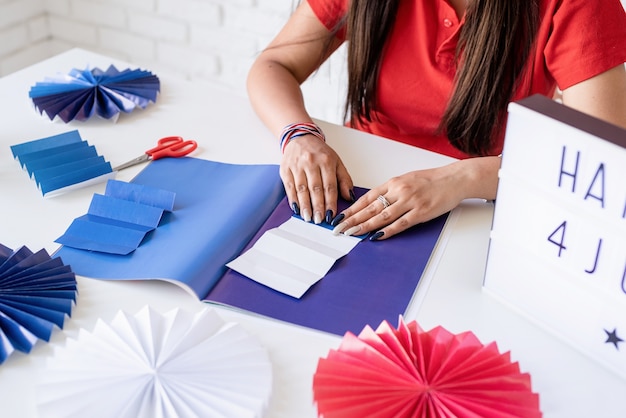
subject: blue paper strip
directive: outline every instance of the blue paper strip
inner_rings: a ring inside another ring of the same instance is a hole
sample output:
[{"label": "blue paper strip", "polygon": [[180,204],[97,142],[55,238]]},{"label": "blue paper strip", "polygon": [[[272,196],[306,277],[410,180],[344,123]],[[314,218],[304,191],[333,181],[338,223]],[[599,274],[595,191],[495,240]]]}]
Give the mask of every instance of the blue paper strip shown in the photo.
[{"label": "blue paper strip", "polygon": [[13,281],[19,281],[25,278],[35,278],[42,273],[47,275],[49,271],[59,268],[64,267],[61,259],[57,258],[50,258],[36,265],[28,267],[23,270],[15,272],[11,274],[6,274],[0,275],[0,284],[5,286]]},{"label": "blue paper strip", "polygon": [[14,145],[10,147],[15,158],[19,158],[20,155],[45,150],[56,147],[82,141],[82,140],[77,130],[73,130],[68,132],[48,137]]},{"label": "blue paper strip", "polygon": [[[72,300],[58,300],[49,297],[43,298],[28,296],[19,296],[3,295],[1,303],[5,306],[9,306],[19,312],[31,315],[44,321],[56,325],[60,328],[62,328],[66,314],[71,313]],[[46,335],[48,338],[52,329],[46,323]],[[42,338],[39,334],[38,337]]]},{"label": "blue paper strip", "polygon": [[[24,329],[26,329],[36,337],[43,340],[48,341],[53,330],[54,324],[46,319],[22,310],[19,308],[15,308],[1,301],[0,302],[0,311],[8,317],[15,325],[19,325],[19,329],[11,328],[15,331],[19,330],[20,334],[25,335]],[[24,340],[14,335],[15,341],[18,345],[15,347],[21,351],[29,352],[34,344],[31,342],[26,346],[22,345]]]},{"label": "blue paper strip", "polygon": [[98,177],[103,176],[112,172],[111,166],[109,162],[105,162],[105,163],[89,167],[83,170],[66,175],[57,177],[42,182],[38,185],[44,195],[53,191],[59,190],[64,187],[72,186],[88,180],[95,179]]},{"label": "blue paper strip", "polygon": [[12,267],[13,267],[34,254],[27,246],[23,246],[12,253],[0,266],[0,277],[6,274],[7,271],[11,271]]},{"label": "blue paper strip", "polygon": [[124,255],[128,254],[135,250],[141,243],[145,236],[147,231],[142,228],[141,230],[132,228],[130,224],[116,222],[112,220],[101,219],[101,222],[95,221],[89,214],[74,220],[64,234],[54,241],[68,247],[72,247],[76,249]]},{"label": "blue paper strip", "polygon": [[45,249],[43,249],[35,253],[33,253],[25,247],[23,247],[20,252],[16,253],[16,255],[13,259],[14,263],[10,266],[7,262],[7,268],[2,271],[1,277],[9,277],[14,274],[16,274],[24,270],[45,262],[51,258]]},{"label": "blue paper strip", "polygon": [[75,149],[65,152],[51,155],[47,157],[29,162],[26,166],[29,175],[33,176],[34,172],[45,170],[67,170],[64,165],[72,163],[80,164],[85,162],[87,160],[98,157],[98,154],[94,146],[89,146]]},{"label": "blue paper strip", "polygon": [[27,153],[19,154],[19,161],[23,167],[33,161],[39,160],[53,155],[71,151],[81,148],[87,147],[90,145],[85,141],[81,141],[59,146],[52,148],[44,150]]},{"label": "blue paper strip", "polygon": [[176,194],[170,191],[138,184],[130,183],[119,181],[109,180],[106,187],[105,194],[114,197],[163,209],[166,211],[172,211],[174,207],[174,202]]},{"label": "blue paper strip", "polygon": [[[66,291],[70,290],[75,292],[76,288],[75,274],[71,271],[60,274],[53,274],[51,271],[50,276],[44,276],[37,278],[26,278],[18,282],[8,283],[5,288],[3,284],[2,293],[5,294],[11,294],[15,293],[24,294],[36,294],[41,293],[59,295]],[[74,296],[70,297],[75,300]]]},{"label": "blue paper strip", "polygon": [[[92,86],[95,81],[90,82],[76,78],[69,78],[65,83],[51,82],[38,82],[35,87],[29,91],[29,97],[33,98],[37,98],[60,94],[69,93],[73,91],[81,91]],[[73,75],[71,71],[69,75]]]},{"label": "blue paper strip", "polygon": [[74,91],[63,92],[42,97],[33,97],[33,102],[37,108],[43,110],[52,121],[58,115],[65,123],[75,119],[83,121],[91,117],[95,112],[96,99],[90,90],[78,90]]},{"label": "blue paper strip", "polygon": [[32,177],[38,185],[48,182],[55,178],[66,178],[69,182],[74,177],[80,177],[80,173],[84,171],[89,171],[90,168],[105,166],[108,164],[102,156],[93,155],[82,159],[69,161],[60,165],[48,166],[44,168],[37,169],[32,172]]},{"label": "blue paper strip", "polygon": [[[3,313],[5,309],[4,305],[0,301],[0,331],[9,341],[11,347],[20,351],[29,353],[36,340],[30,337],[29,333],[24,332],[25,328],[18,322],[14,319]],[[0,363],[6,359],[6,353],[4,357],[0,358]],[[14,311],[11,310],[10,313]]]},{"label": "blue paper strip", "polygon": [[13,250],[1,244],[0,245],[0,267],[6,261],[7,261],[9,257],[13,254]]},{"label": "blue paper strip", "polygon": [[163,209],[114,197],[94,194],[88,212],[89,215],[127,223],[132,225],[136,225],[137,229],[147,232],[157,227],[163,214]]}]

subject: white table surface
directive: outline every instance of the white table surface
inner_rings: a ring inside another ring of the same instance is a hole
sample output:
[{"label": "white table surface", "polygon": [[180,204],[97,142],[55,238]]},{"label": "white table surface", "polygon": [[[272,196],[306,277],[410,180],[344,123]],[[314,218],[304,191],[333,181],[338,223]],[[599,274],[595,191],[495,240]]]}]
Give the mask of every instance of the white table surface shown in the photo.
[{"label": "white table surface", "polygon": [[[28,88],[45,77],[77,68],[116,66],[120,69],[135,66],[82,50],[75,49],[0,79],[0,243],[14,249],[26,244],[32,251],[45,248],[51,253],[59,247],[54,242],[67,228],[73,219],[84,214],[94,193],[103,193],[104,183],[55,197],[44,198],[12,157],[8,146],[76,129],[114,166],[144,153],[159,138],[169,135],[180,135],[200,142],[196,157],[232,163],[278,163],[280,155],[277,143],[256,117],[245,98],[237,97],[214,86],[161,76],[161,93],[156,103],[143,110],[121,115],[116,123],[95,118],[86,122],[53,122],[35,111],[28,97]],[[490,203],[474,200],[465,202],[455,211],[444,253],[434,269],[433,279],[418,288],[419,306],[412,306],[406,320],[415,319],[426,330],[440,325],[455,333],[471,330],[485,343],[496,341],[501,351],[511,351],[512,359],[520,362],[521,369],[531,374],[533,390],[539,393],[542,411],[546,417],[624,417],[626,383],[497,300],[482,289],[493,207]],[[52,351],[52,345],[63,344],[65,337],[75,337],[80,327],[91,331],[98,317],[108,322],[121,309],[134,313],[148,304],[162,313],[177,307],[195,312],[207,306],[172,283],[102,281],[78,277],[79,292],[76,305],[62,330],[55,330],[49,344],[40,340],[29,354],[13,353],[0,367],[1,416],[6,417],[37,417],[37,379]],[[219,307],[213,307],[224,320],[238,322],[267,348],[273,365],[274,386],[266,417],[315,417],[317,412],[312,402],[312,378],[318,359],[340,344],[339,337]],[[372,187],[395,175],[414,169],[438,166],[450,162],[448,158],[336,125],[320,122],[332,146],[340,153],[358,186]],[[125,170],[117,174],[117,180],[130,181],[142,166]]]}]

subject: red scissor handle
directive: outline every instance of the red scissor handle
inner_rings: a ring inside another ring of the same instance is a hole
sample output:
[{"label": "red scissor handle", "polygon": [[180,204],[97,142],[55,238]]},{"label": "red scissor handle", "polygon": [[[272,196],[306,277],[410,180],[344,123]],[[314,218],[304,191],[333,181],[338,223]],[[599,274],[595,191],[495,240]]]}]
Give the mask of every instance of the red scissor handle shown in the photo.
[{"label": "red scissor handle", "polygon": [[179,136],[170,136],[162,138],[157,142],[157,146],[145,152],[151,156],[152,160],[156,160],[165,157],[182,157],[194,151],[197,147],[196,141],[190,140],[183,140],[183,138]]}]

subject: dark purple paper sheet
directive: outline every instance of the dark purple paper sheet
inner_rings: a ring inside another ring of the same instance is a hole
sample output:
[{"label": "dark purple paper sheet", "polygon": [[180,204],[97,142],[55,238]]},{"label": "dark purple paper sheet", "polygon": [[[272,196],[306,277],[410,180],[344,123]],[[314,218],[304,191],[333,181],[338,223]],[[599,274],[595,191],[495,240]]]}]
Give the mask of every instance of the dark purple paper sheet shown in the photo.
[{"label": "dark purple paper sheet", "polygon": [[[384,241],[372,242],[365,238],[347,255],[338,260],[326,276],[308,290],[300,299],[296,299],[253,281],[233,270],[229,269],[205,299],[210,302],[223,304],[291,323],[343,336],[348,331],[358,334],[365,325],[376,326],[384,320],[395,323],[400,314],[404,314],[418,284],[447,219],[447,214]],[[249,249],[265,231],[278,226],[288,220],[292,213],[285,197],[244,250]],[[357,196],[363,194],[365,190],[357,189]],[[344,201],[340,210],[348,206]]]}]

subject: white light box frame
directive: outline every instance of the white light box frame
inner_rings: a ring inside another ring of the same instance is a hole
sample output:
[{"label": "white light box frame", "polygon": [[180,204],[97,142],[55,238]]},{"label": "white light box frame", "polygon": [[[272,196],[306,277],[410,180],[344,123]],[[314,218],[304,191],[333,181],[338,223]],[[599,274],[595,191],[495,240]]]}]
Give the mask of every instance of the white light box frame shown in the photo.
[{"label": "white light box frame", "polygon": [[626,378],[626,130],[574,110],[542,96],[532,96],[509,105],[509,113],[483,289],[496,296],[611,370]]}]

